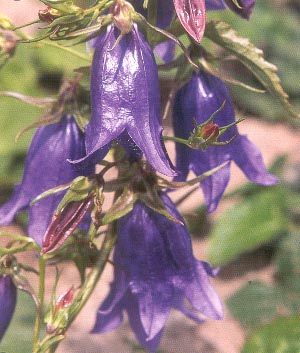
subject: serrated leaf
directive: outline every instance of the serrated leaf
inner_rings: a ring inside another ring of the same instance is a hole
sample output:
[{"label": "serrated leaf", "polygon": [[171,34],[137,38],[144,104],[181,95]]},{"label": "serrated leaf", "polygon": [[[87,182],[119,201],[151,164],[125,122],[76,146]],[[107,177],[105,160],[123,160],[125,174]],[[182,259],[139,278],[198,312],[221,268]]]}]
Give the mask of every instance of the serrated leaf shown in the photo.
[{"label": "serrated leaf", "polygon": [[296,118],[300,116],[289,102],[287,94],[281,86],[280,79],[277,74],[277,67],[264,59],[262,50],[255,47],[247,38],[239,37],[238,35],[228,24],[221,21],[212,20],[207,22],[206,27],[205,36],[217,44],[221,46],[233,54],[252,72],[265,88],[269,91],[271,95],[278,99],[285,110],[292,116]]},{"label": "serrated leaf", "polygon": [[210,236],[210,244],[208,253],[209,261],[216,266],[226,263],[234,259],[243,253],[254,249],[276,237],[287,228],[287,222],[285,214],[282,207],[285,201],[285,196],[284,192],[280,186],[270,188],[245,200],[226,211],[218,220]]},{"label": "serrated leaf", "polygon": [[275,287],[268,286],[262,282],[254,281],[255,282],[250,282],[237,291],[226,303],[232,315],[241,322],[241,324],[248,327],[252,327],[267,321],[271,320],[278,315],[278,309],[281,304],[284,292]]},{"label": "serrated leaf", "polygon": [[257,328],[250,336],[246,342],[241,353],[300,353],[300,316],[291,316],[289,317],[280,317],[273,322]]}]

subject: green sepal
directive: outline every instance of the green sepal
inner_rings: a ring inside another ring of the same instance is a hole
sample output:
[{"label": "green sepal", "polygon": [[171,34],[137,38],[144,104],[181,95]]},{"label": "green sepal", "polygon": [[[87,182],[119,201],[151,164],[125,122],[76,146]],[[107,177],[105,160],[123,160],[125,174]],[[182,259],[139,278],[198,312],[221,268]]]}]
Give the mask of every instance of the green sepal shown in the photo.
[{"label": "green sepal", "polygon": [[115,203],[112,206],[107,212],[103,218],[102,220],[102,224],[108,224],[124,216],[130,212],[131,212],[134,206],[134,205],[138,198],[138,194],[136,194],[128,188],[125,187],[122,193],[117,199]]},{"label": "green sepal", "polygon": [[57,207],[55,214],[58,215],[67,204],[71,202],[78,201],[86,199],[89,195],[91,191],[92,187],[92,183],[89,179],[88,177],[80,176],[73,180],[71,184],[69,189]]},{"label": "green sepal", "polygon": [[52,8],[62,12],[64,13],[71,14],[77,13],[83,11],[82,9],[77,6],[74,5],[73,1],[57,0],[41,0],[44,4]]},{"label": "green sepal", "polygon": [[209,20],[206,25],[205,36],[209,39],[227,50],[238,58],[240,62],[244,64],[255,76],[260,82],[269,92],[273,96],[279,100],[282,106],[289,114],[295,118],[299,118],[299,113],[296,112],[294,108],[289,102],[287,94],[281,86],[280,79],[277,74],[277,67],[264,59],[262,50],[255,47],[247,38],[239,37],[237,33],[226,23],[216,20]]}]

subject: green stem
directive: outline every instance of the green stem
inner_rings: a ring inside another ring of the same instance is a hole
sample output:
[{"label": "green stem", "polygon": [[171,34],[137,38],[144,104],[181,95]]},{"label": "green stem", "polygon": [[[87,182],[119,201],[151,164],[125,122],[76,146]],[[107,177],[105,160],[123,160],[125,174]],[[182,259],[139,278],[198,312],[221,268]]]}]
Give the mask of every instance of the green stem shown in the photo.
[{"label": "green stem", "polygon": [[[73,302],[67,310],[66,315],[69,319],[66,325],[62,331],[65,333],[82,309],[86,303],[96,286],[99,280],[107,262],[110,254],[116,242],[117,238],[117,234],[116,223],[113,223],[111,232],[107,234],[103,242],[101,247],[99,256],[95,265],[87,277],[85,282],[79,291]],[[40,353],[44,352],[43,347],[44,346],[46,347],[53,338],[54,337],[50,335],[45,338],[41,344],[41,349],[35,353]],[[49,353],[54,353],[56,350],[61,340],[58,342],[50,343]]]},{"label": "green stem", "polygon": [[39,287],[38,298],[39,304],[37,309],[35,322],[34,329],[34,331],[33,352],[39,352],[39,338],[42,319],[43,311],[44,300],[45,286],[45,269],[46,269],[44,257],[40,256],[39,261]]}]

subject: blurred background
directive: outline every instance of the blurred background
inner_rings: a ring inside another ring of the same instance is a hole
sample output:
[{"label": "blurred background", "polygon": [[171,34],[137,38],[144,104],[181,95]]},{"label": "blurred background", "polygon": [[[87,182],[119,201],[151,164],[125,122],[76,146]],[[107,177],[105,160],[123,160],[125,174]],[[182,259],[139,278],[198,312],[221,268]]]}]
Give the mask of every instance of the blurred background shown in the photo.
[{"label": "blurred background", "polygon": [[[225,305],[225,319],[219,322],[209,321],[199,327],[175,311],[168,322],[159,353],[300,353],[300,166],[299,162],[300,134],[294,123],[283,113],[279,105],[270,95],[254,93],[235,86],[229,86],[239,115],[248,118],[238,126],[240,133],[246,134],[261,150],[267,165],[282,180],[279,185],[268,188],[248,184],[238,168],[232,167],[232,177],[228,191],[217,212],[210,216],[206,215],[201,192],[196,192],[179,206],[185,216],[193,238],[195,256],[220,267],[220,274],[213,282]],[[264,50],[266,59],[276,65],[284,88],[289,95],[292,104],[299,110],[300,99],[300,5],[299,0],[258,0],[250,22],[240,19],[230,11],[208,13],[208,18],[219,18],[228,23],[243,37],[249,37],[252,43]],[[0,91],[14,91],[33,96],[55,96],[65,74],[71,76],[74,69],[87,64],[82,60],[62,51],[37,44],[18,45],[14,57],[0,70]],[[33,131],[26,132],[15,144],[15,136],[17,132],[34,121],[43,111],[7,97],[0,97],[0,203],[4,203],[9,197],[15,184],[21,180],[24,159]],[[108,265],[103,277],[87,306],[74,323],[57,352],[62,353],[123,353],[144,352],[137,344],[127,322],[114,332],[101,335],[87,334],[93,325],[96,310],[107,292],[113,269]],[[4,353],[30,353],[33,322],[33,304],[29,296],[19,291],[18,304],[14,318],[0,347]],[[38,10],[43,8],[40,2],[27,0],[0,2],[0,11],[20,24],[36,19]],[[59,287],[58,294],[79,282],[79,276],[71,263],[65,266]],[[227,61],[223,68],[256,85],[255,79],[235,61]],[[27,215],[21,214],[9,230],[21,233],[24,226]],[[36,264],[36,255],[29,252],[19,256],[19,260],[27,263]],[[55,267],[48,269],[47,284],[49,292],[55,276]],[[83,7],[87,1],[78,1]],[[77,50],[85,50],[83,45]],[[36,281],[32,276],[32,284]]]}]

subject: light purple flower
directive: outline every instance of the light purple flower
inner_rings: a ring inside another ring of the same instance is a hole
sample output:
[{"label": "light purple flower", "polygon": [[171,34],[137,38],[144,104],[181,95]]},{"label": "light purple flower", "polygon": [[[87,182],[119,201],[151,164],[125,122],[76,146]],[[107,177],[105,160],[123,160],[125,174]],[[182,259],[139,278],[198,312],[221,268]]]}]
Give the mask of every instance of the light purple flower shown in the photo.
[{"label": "light purple flower", "polygon": [[[31,201],[40,194],[49,189],[69,182],[80,175],[89,175],[94,171],[92,166],[84,170],[80,170],[69,163],[66,159],[78,159],[84,155],[84,138],[82,133],[77,126],[73,117],[69,116],[64,116],[60,122],[45,126],[37,129],[27,154],[22,182],[16,186],[11,199],[0,208],[0,225],[6,225],[12,222],[18,212],[23,209],[28,207]],[[62,198],[63,194],[60,192],[43,199],[29,208],[29,215],[28,234],[41,246],[43,236],[51,220],[53,214]]]},{"label": "light purple flower", "polygon": [[[132,212],[119,220],[118,225],[118,241],[115,248],[114,259],[115,277],[108,296],[99,309],[96,322],[92,332],[101,333],[114,329],[121,324],[123,317],[123,310],[127,311],[131,327],[140,343],[151,352],[155,352],[160,340],[163,330],[172,308],[179,310],[192,319],[199,323],[203,321],[205,317],[221,320],[223,313],[222,305],[216,293],[209,282],[209,276],[214,276],[215,272],[207,263],[196,260],[193,255],[190,237],[185,225],[173,222],[150,209],[141,202],[137,202]],[[168,212],[174,217],[183,222],[182,218],[175,206],[165,193],[160,196]]]},{"label": "light purple flower", "polygon": [[171,177],[174,173],[163,144],[161,135],[162,131],[161,123],[159,85],[157,69],[151,48],[134,24],[131,32],[124,36],[119,43],[115,43],[120,34],[119,30],[113,26],[108,27],[106,35],[100,36],[95,45],[95,51],[92,65],[91,78],[91,107],[92,111],[91,120],[86,129],[86,143],[87,157],[91,157],[100,150],[106,148],[125,131],[144,154],[149,163],[158,171]]},{"label": "light purple flower", "polygon": [[246,19],[249,19],[253,11],[256,1],[257,0],[239,0],[240,7],[236,6],[232,0],[206,0],[206,9],[209,10],[222,10],[226,8],[225,4],[233,11],[240,16]]},{"label": "light purple flower", "polygon": [[11,276],[3,275],[0,278],[0,343],[8,327],[13,315],[15,309],[17,296],[17,291],[15,286],[10,277]]},{"label": "light purple flower", "polygon": [[[239,135],[236,125],[225,132],[219,139],[219,141],[227,141],[236,135],[236,137],[230,144],[223,146],[210,146],[205,151],[199,150],[193,150],[182,144],[176,142],[176,165],[179,174],[174,178],[178,181],[186,180],[189,170],[192,170],[196,175],[200,175],[205,172],[227,161],[234,161],[250,181],[266,186],[275,184],[279,181],[276,177],[268,173],[265,166],[260,152],[256,146],[244,135]],[[173,122],[175,135],[181,138],[188,139],[194,127],[194,118],[196,118],[198,124],[204,123],[213,113],[219,109],[224,101],[226,101],[224,108],[216,115],[214,122],[221,127],[233,123],[235,120],[234,110],[228,89],[219,78],[204,72],[198,74],[194,74],[190,81],[178,91],[175,99],[174,110],[174,117]],[[225,167],[201,182],[201,187],[203,191],[208,211],[211,212],[215,210],[226,188],[230,178],[230,162]]]}]

